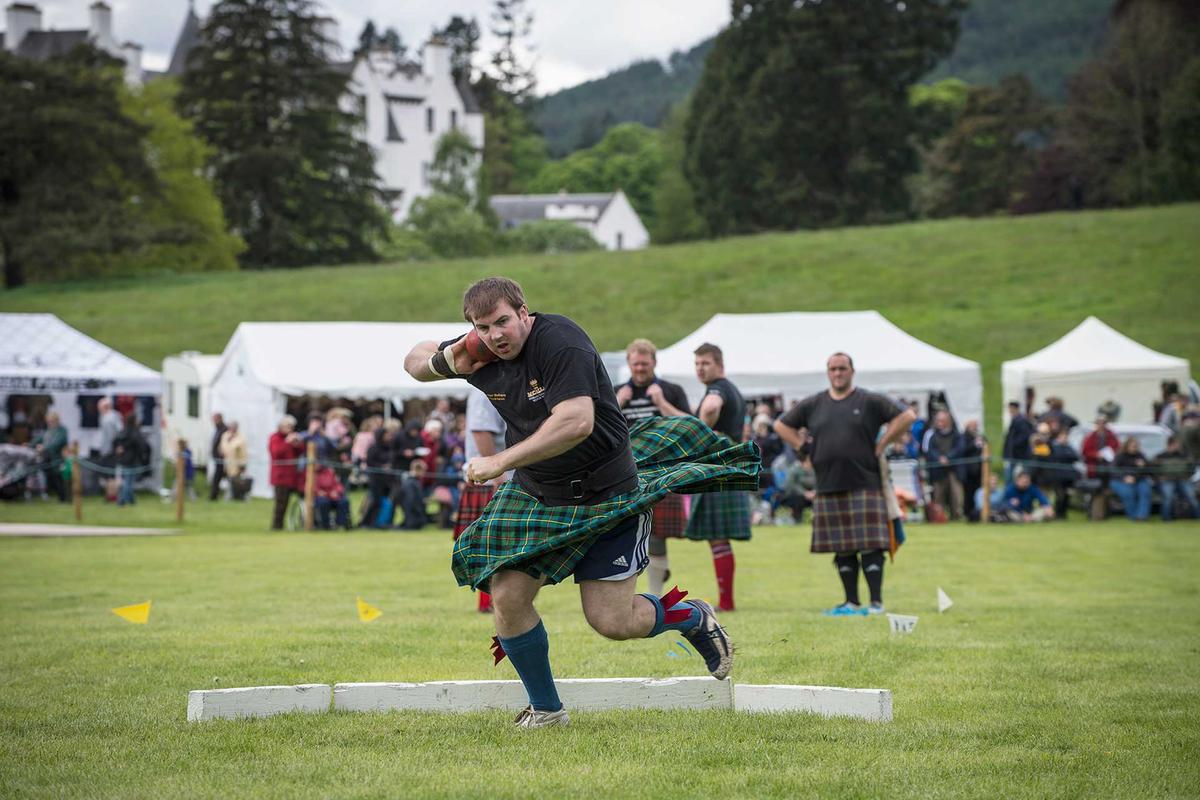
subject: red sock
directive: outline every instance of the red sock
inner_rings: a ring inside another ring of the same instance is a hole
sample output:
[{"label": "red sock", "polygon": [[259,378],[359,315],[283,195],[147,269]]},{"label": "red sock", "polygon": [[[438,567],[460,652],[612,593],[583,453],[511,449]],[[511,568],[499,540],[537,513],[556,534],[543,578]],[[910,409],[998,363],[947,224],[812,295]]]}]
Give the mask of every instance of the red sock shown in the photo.
[{"label": "red sock", "polygon": [[488,593],[479,591],[478,610],[480,612],[486,612],[490,611],[491,603],[490,595]]},{"label": "red sock", "polygon": [[709,542],[711,546],[719,596],[719,610],[730,611],[734,610],[734,583],[735,561],[731,545],[727,540]]}]

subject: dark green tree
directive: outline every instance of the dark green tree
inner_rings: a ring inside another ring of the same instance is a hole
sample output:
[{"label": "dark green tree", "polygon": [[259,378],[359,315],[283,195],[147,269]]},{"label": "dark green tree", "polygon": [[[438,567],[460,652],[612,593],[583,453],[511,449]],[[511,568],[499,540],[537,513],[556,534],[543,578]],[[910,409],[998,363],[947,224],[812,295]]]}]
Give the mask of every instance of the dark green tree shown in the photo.
[{"label": "dark green tree", "polygon": [[661,131],[660,143],[662,166],[658,181],[653,193],[654,225],[649,228],[652,241],[661,244],[703,238],[706,234],[706,226],[696,210],[695,197],[684,173],[684,127],[689,110],[686,102],[680,104],[668,117]]},{"label": "dark green tree", "polygon": [[917,128],[908,91],[953,45],[965,0],[841,0],[837,1],[736,0],[729,27],[719,35],[696,90],[685,133],[686,173],[694,190],[699,212],[716,235],[765,230],[874,222],[905,218],[911,211],[905,180],[919,165],[911,140]]},{"label": "dark green tree", "polygon": [[541,170],[546,161],[545,143],[533,125],[527,112],[502,90],[491,76],[483,74],[473,86],[473,90],[485,115],[485,134],[481,180],[481,191],[483,198],[495,194],[524,193]]},{"label": "dark green tree", "polygon": [[496,0],[490,17],[491,33],[500,41],[491,59],[495,78],[501,91],[520,104],[532,99],[536,86],[536,78],[532,67],[522,61],[533,49],[529,41],[534,16],[526,7],[526,0]]},{"label": "dark green tree", "polygon": [[477,20],[473,17],[468,19],[454,14],[444,27],[435,31],[436,35],[447,43],[451,49],[451,57],[452,73],[456,82],[465,81],[469,82],[474,78],[472,60],[477,51],[481,33]]},{"label": "dark green tree", "polygon": [[1182,109],[1173,101],[1176,82],[1188,80],[1187,66],[1200,52],[1200,6],[1189,0],[1126,0],[1116,3],[1109,40],[1094,60],[1085,65],[1070,83],[1062,138],[1082,183],[1085,202],[1090,206],[1158,203],[1195,197],[1174,179],[1179,158],[1170,151],[1173,139],[1166,134]]},{"label": "dark green tree", "polygon": [[356,56],[366,54],[374,47],[378,36],[375,24],[372,20],[368,19],[358,37],[358,43],[354,53]]},{"label": "dark green tree", "polygon": [[123,114],[120,101],[121,68],[118,62],[90,47],[80,47],[64,58],[39,63],[0,52],[0,258],[3,262],[5,287],[14,288],[29,282],[103,274],[119,256],[144,244],[154,233],[137,213],[139,205],[156,199],[161,187],[145,155],[146,128]]},{"label": "dark green tree", "polygon": [[965,102],[952,127],[936,144],[926,163],[928,182],[923,196],[919,198],[922,212],[928,216],[981,215],[1005,210],[1021,200],[1019,191],[1035,170],[1037,153],[1049,138],[1050,117],[1046,104],[1038,97],[1029,81],[1024,76],[1013,76],[1002,81],[996,86],[971,87],[967,92]]},{"label": "dark green tree", "polygon": [[430,166],[429,175],[431,187],[435,193],[449,195],[457,198],[469,205],[473,203],[478,186],[479,152],[469,137],[460,130],[452,129],[441,136],[436,145],[434,159]]},{"label": "dark green tree", "polygon": [[217,190],[232,227],[248,244],[242,262],[252,266],[275,267],[374,259],[374,243],[385,229],[386,219],[371,149],[354,134],[362,118],[341,106],[346,77],[331,67],[326,55],[331,44],[324,36],[315,5],[307,0],[223,0],[213,7],[184,79],[178,105],[215,152],[210,163]]}]

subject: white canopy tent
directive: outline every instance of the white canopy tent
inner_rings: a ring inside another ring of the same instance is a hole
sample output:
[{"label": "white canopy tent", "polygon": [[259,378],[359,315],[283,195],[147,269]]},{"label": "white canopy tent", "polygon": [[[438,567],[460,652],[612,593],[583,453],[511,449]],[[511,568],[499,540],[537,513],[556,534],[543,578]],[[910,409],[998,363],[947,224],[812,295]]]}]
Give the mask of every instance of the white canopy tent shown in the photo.
[{"label": "white canopy tent", "polygon": [[160,403],[161,381],[159,373],[82,333],[52,314],[32,313],[0,313],[0,407],[6,410],[11,395],[47,395],[52,399],[50,407],[58,413],[71,441],[78,441],[81,453],[86,456],[99,445],[100,431],[94,420],[95,402],[102,396],[125,395],[143,399],[136,404],[143,432],[151,446],[155,475],[161,475],[160,450]]},{"label": "white canopy tent", "polygon": [[1181,390],[1186,390],[1190,377],[1190,366],[1187,360],[1155,351],[1127,337],[1094,316],[1090,316],[1075,328],[1053,343],[1026,357],[1002,363],[1002,387],[1006,401],[1024,402],[1026,390],[1031,388],[1040,399],[1053,395],[1062,398],[1067,411],[1078,418],[1087,419],[1103,403],[1112,400],[1121,405],[1123,422],[1151,421],[1153,403],[1162,397],[1161,383],[1166,380],[1178,381]]},{"label": "white canopy tent", "polygon": [[248,473],[254,480],[252,494],[263,497],[270,495],[267,441],[286,409],[287,396],[325,395],[355,399],[403,399],[467,395],[467,382],[455,380],[421,383],[404,371],[403,359],[415,344],[424,340],[444,341],[464,334],[468,323],[422,322],[394,323],[349,322],[249,322],[240,324],[225,349],[211,386],[211,411],[223,414],[225,422],[236,421],[246,440],[249,458]]},{"label": "white canopy tent", "polygon": [[944,391],[952,413],[960,424],[972,418],[983,422],[982,384],[979,363],[948,353],[913,337],[875,311],[848,312],[796,312],[749,314],[718,314],[682,340],[658,353],[657,373],[665,379],[681,384],[694,404],[703,391],[694,371],[694,349],[706,341],[718,345],[723,351],[727,377],[747,396],[782,394],[786,401],[799,399],[827,388],[826,361],[833,352],[846,352],[854,359],[857,386],[906,398],[915,392]]}]

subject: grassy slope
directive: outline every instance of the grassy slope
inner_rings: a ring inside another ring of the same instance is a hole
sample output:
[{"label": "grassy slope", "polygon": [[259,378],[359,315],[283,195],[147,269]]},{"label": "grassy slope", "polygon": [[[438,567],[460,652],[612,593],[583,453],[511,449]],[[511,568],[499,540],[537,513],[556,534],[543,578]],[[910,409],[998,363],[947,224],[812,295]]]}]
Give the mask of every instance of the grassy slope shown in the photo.
[{"label": "grassy slope", "polygon": [[568,313],[585,326],[601,349],[620,349],[633,336],[646,335],[663,345],[674,343],[716,312],[875,309],[923,340],[982,363],[990,425],[999,422],[999,363],[1040,349],[1092,313],[1153,348],[1200,361],[1197,309],[1200,305],[1200,206],[1192,204],[1152,209],[930,222],[882,227],[764,235],[627,252],[185,276],[29,288],[0,293],[0,311],[52,311],[93,336],[155,367],[164,356],[187,348],[219,353],[240,320],[452,320],[460,317],[459,292],[476,277],[503,272],[523,282],[533,308]]},{"label": "grassy slope", "polygon": [[[447,569],[448,539],[443,533],[266,535],[267,503],[193,506],[186,536],[157,539],[0,541],[0,796],[508,797],[1081,797],[1191,796],[1200,777],[1200,682],[1194,669],[1200,630],[1198,523],[1013,526],[920,526],[888,572],[890,608],[921,615],[914,636],[892,638],[883,619],[828,619],[816,612],[835,598],[837,582],[827,558],[807,554],[807,527],[757,529],[754,542],[738,546],[740,611],[726,620],[738,644],[736,680],[888,687],[895,691],[895,721],[887,726],[789,715],[769,717],[687,712],[576,714],[571,729],[512,735],[506,715],[334,715],[195,725],[183,722],[187,689],[276,683],[512,677],[509,666],[490,667],[490,619],[474,614],[468,593],[454,588]],[[561,677],[703,674],[698,658],[668,658],[669,639],[608,643],[585,628],[574,587],[547,589],[539,603],[553,637],[553,656]],[[673,543],[673,567],[681,584],[702,596],[713,592],[707,547]],[[127,511],[88,503],[87,521],[168,524],[171,507],[151,500]],[[108,613],[110,606],[154,600],[150,626],[131,626]],[[22,518],[63,521],[66,511],[55,504],[21,506]],[[385,616],[368,626],[354,618],[356,595],[382,607]],[[942,585],[957,603],[945,616],[934,611],[935,588]]]}]

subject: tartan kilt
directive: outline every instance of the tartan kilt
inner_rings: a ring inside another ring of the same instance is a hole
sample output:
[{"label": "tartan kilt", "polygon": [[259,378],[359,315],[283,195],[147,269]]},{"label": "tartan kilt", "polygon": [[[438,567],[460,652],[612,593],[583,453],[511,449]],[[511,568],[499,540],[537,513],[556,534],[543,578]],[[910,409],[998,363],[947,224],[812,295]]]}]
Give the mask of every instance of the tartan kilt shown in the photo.
[{"label": "tartan kilt", "polygon": [[693,540],[749,540],[751,536],[751,509],[750,494],[746,492],[726,492],[718,494],[710,494],[699,496],[693,499],[692,513],[684,534],[686,538]]},{"label": "tartan kilt", "polygon": [[496,487],[492,483],[482,484],[467,483],[461,490],[453,536],[456,541],[466,528],[478,518],[495,493]]},{"label": "tartan kilt", "polygon": [[623,520],[648,511],[670,493],[694,493],[757,489],[761,459],[757,446],[750,442],[739,444],[714,431],[694,417],[653,417],[635,424],[630,431],[630,443],[638,471],[638,488],[591,505],[545,506],[513,480],[503,484],[475,522],[457,539],[452,556],[452,570],[458,584],[488,591],[490,576],[501,569],[520,570],[553,584],[565,579],[596,541]]},{"label": "tartan kilt", "polygon": [[673,493],[667,495],[653,507],[651,535],[658,538],[682,538],[688,523],[688,519],[683,496]]},{"label": "tartan kilt", "polygon": [[863,551],[891,548],[886,501],[880,489],[860,489],[851,491],[816,495],[814,504],[811,552],[817,553]]}]

